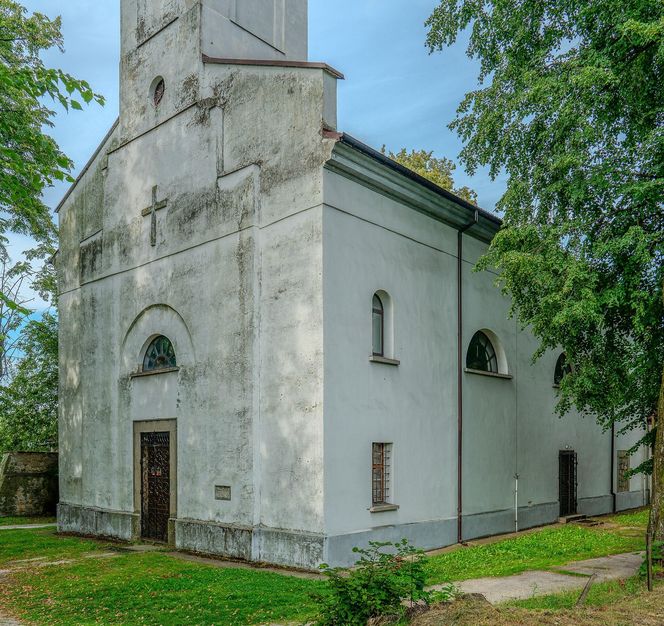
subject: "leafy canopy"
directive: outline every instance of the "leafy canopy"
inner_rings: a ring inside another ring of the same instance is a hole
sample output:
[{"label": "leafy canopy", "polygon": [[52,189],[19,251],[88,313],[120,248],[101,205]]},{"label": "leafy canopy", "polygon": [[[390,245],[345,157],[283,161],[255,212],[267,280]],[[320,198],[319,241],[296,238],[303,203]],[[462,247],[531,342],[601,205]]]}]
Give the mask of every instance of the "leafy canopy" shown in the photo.
[{"label": "leafy canopy", "polygon": [[57,317],[51,313],[45,313],[41,319],[28,321],[20,336],[18,347],[22,354],[9,381],[0,388],[0,454],[4,451],[40,451],[57,449],[58,379],[58,330]]},{"label": "leafy canopy", "polygon": [[[468,55],[480,60],[480,87],[466,95],[451,126],[465,140],[461,160],[470,172],[487,164],[493,177],[506,170],[508,188],[497,206],[504,214],[504,226],[479,267],[496,266],[500,271],[500,281],[523,325],[529,325],[541,342],[541,350],[563,348],[574,368],[561,385],[560,413],[575,405],[582,411],[596,415],[605,426],[619,421],[624,428],[639,428],[657,412],[664,357],[664,87],[664,2],[653,0],[442,0],[428,21],[428,45],[433,52],[453,43],[462,32],[469,33]],[[664,492],[664,429],[658,429],[656,482]],[[662,386],[660,422],[664,421],[664,390]]]},{"label": "leafy canopy", "polygon": [[0,237],[11,231],[32,237],[39,243],[55,244],[55,229],[50,212],[41,199],[44,188],[57,180],[72,180],[69,173],[74,163],[61,152],[56,142],[43,130],[53,126],[54,111],[49,107],[49,103],[57,103],[66,109],[82,109],[82,104],[94,101],[103,104],[103,97],[94,93],[87,82],[80,80],[61,70],[46,67],[39,56],[42,51],[55,47],[63,50],[60,18],[52,20],[39,13],[29,15],[24,7],[12,0],[0,0]]},{"label": "leafy canopy", "polygon": [[428,43],[432,51],[453,43],[461,32],[470,29],[469,55],[481,61],[480,88],[466,95],[452,124],[464,141],[462,160],[471,173],[480,165],[488,165],[494,178],[504,169],[508,174],[507,190],[498,205],[506,221],[481,266],[496,265],[501,271],[500,280],[523,324],[529,325],[541,341],[542,350],[563,347],[575,369],[562,383],[561,412],[574,403],[582,410],[598,415],[605,425],[615,420],[639,427],[655,411],[664,355],[663,308],[661,298],[664,252],[664,3],[658,0],[443,0],[429,19]]},{"label": "leafy canopy", "polygon": [[408,152],[405,148],[396,153],[385,151],[387,147],[383,146],[382,153],[398,163],[445,189],[452,192],[470,203],[477,204],[477,195],[475,191],[466,186],[455,189],[453,173],[456,168],[454,162],[446,158],[437,158],[433,156],[433,151],[419,150],[412,150]]}]

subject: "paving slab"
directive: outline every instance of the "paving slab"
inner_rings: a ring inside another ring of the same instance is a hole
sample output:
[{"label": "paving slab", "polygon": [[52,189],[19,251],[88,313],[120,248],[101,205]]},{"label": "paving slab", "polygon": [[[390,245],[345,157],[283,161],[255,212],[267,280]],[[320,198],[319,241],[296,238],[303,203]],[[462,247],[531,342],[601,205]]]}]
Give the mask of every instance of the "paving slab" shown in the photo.
[{"label": "paving slab", "polygon": [[564,566],[551,568],[556,571],[571,572],[577,574],[588,576],[595,574],[597,582],[601,582],[609,580],[624,579],[634,576],[638,571],[643,561],[644,554],[640,552],[628,553],[574,562]]},{"label": "paving slab", "polygon": [[[495,604],[511,600],[526,599],[536,596],[549,595],[571,590],[582,590],[591,575],[595,574],[597,582],[626,579],[636,575],[644,558],[642,553],[627,553],[575,562],[554,568],[550,571],[528,571],[508,577],[490,577],[463,581],[455,584],[462,593],[482,594],[490,603]],[[431,587],[433,590],[441,589],[443,585]]]},{"label": "paving slab", "polygon": [[497,578],[485,578],[462,581],[456,585],[462,593],[483,595],[490,603],[495,604],[509,600],[524,599],[542,595],[548,595],[584,587],[587,581],[587,577],[574,576],[544,571],[528,571],[513,576]]}]

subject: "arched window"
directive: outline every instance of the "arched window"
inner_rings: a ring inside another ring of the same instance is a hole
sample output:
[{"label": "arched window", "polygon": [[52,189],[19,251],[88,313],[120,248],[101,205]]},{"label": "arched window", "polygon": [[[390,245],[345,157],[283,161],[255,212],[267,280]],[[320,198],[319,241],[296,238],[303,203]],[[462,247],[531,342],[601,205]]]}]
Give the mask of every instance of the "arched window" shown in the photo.
[{"label": "arched window", "polygon": [[467,354],[466,365],[468,369],[493,373],[499,373],[498,361],[495,349],[489,337],[483,331],[478,331],[473,337],[470,343]]},{"label": "arched window", "polygon": [[142,371],[146,372],[162,370],[176,367],[176,355],[172,343],[167,337],[160,335],[155,338],[149,345],[145,353]]},{"label": "arched window", "polygon": [[554,385],[559,386],[561,383],[564,377],[572,371],[571,365],[568,363],[567,358],[565,353],[562,353],[558,358],[555,368],[554,375]]},{"label": "arched window", "polygon": [[384,338],[385,332],[385,310],[381,298],[375,293],[373,297],[372,318],[372,335],[373,355],[383,357],[385,354]]}]

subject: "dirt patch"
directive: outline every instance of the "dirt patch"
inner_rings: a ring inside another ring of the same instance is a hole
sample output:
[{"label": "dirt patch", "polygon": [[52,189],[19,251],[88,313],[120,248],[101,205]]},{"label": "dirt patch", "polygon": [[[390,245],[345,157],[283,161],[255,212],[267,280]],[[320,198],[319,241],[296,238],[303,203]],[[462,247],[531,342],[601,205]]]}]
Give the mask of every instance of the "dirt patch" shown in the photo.
[{"label": "dirt patch", "polygon": [[660,586],[652,593],[643,592],[627,599],[602,607],[591,607],[574,610],[554,611],[546,610],[541,611],[512,608],[494,607],[481,598],[467,596],[453,603],[435,606],[427,613],[417,617],[411,622],[411,626],[536,626],[661,626],[664,622],[664,586]]}]

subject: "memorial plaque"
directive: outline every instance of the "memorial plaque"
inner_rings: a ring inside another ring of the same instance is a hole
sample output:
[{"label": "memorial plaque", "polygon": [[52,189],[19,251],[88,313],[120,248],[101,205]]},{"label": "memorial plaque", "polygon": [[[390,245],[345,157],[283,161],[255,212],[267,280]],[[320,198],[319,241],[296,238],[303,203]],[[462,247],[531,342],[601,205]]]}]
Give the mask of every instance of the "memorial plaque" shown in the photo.
[{"label": "memorial plaque", "polygon": [[217,485],[215,488],[215,499],[222,501],[231,501],[231,486],[221,486]]}]

